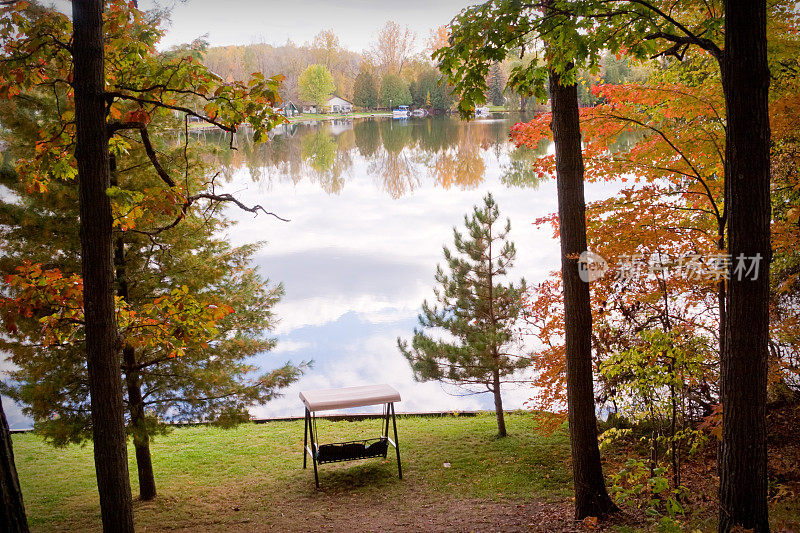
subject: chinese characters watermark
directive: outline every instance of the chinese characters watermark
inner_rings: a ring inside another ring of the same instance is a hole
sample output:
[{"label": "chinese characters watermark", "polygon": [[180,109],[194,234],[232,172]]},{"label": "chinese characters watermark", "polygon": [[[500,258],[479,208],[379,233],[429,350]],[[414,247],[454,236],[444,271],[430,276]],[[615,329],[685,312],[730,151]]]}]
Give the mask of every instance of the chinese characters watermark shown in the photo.
[{"label": "chinese characters watermark", "polygon": [[641,254],[621,255],[615,265],[610,266],[607,260],[595,252],[587,251],[581,253],[578,261],[579,275],[584,282],[592,282],[605,276],[611,270],[615,280],[631,280],[650,275],[654,276],[672,273],[690,281],[706,280],[716,282],[733,279],[738,281],[758,279],[762,257],[760,253],[750,257],[741,253],[734,257],[730,254],[722,253],[705,255],[693,254],[665,259],[648,258]]}]

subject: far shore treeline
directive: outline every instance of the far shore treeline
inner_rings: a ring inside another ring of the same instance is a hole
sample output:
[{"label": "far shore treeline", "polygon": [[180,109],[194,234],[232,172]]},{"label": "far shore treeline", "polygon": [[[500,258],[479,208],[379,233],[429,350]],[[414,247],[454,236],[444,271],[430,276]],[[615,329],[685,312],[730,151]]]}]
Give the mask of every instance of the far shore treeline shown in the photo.
[{"label": "far shore treeline", "polygon": [[[454,109],[457,99],[432,60],[431,53],[447,44],[447,30],[444,26],[434,30],[425,38],[390,21],[377,31],[369,49],[359,53],[344,48],[334,30],[330,29],[319,32],[310,43],[298,44],[290,40],[279,46],[265,43],[211,47],[206,50],[202,61],[208,68],[226,80],[246,79],[253,71],[269,75],[280,74],[285,76],[280,93],[285,102],[291,102],[300,109],[309,110],[316,103],[308,95],[317,93],[317,87],[303,89],[302,75],[320,64],[330,75],[331,86],[319,77],[314,77],[330,96],[337,96],[362,109],[386,109],[392,106],[405,105],[442,112]],[[601,79],[607,83],[640,82],[648,76],[645,68],[631,65],[627,59],[608,54],[602,60],[599,72],[595,74],[585,73],[579,96],[582,105],[594,105],[600,100],[588,90],[591,84]],[[531,59],[526,55],[517,54],[515,58],[496,63],[489,72],[487,101],[489,105],[524,111],[535,103],[506,86],[510,73],[515,64]]]}]

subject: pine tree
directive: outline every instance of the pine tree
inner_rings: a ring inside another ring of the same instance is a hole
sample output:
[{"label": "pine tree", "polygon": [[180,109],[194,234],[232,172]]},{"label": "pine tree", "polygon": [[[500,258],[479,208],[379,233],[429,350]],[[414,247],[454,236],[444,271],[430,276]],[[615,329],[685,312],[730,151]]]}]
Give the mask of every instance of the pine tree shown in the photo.
[{"label": "pine tree", "polygon": [[412,99],[408,84],[398,74],[387,74],[383,76],[380,92],[380,101],[382,106],[389,107],[395,107],[401,105],[412,105]]},{"label": "pine tree", "polygon": [[490,70],[489,89],[490,89],[489,100],[494,106],[502,106],[505,102],[505,98],[504,93],[506,80],[507,76],[501,64],[499,63],[495,63]]},{"label": "pine tree", "polygon": [[456,340],[446,341],[415,328],[411,345],[398,338],[398,346],[411,365],[416,379],[420,381],[436,380],[470,388],[483,387],[494,396],[499,436],[506,436],[500,384],[515,371],[528,365],[528,358],[512,353],[511,346],[517,339],[514,326],[522,307],[522,298],[526,288],[524,278],[517,287],[513,283],[505,285],[499,281],[513,264],[516,252],[514,244],[506,239],[511,226],[508,219],[503,229],[498,229],[499,210],[491,194],[487,194],[482,206],[475,206],[471,217],[465,216],[466,236],[454,228],[455,254],[445,247],[444,254],[449,274],[438,265],[435,279],[441,286],[434,291],[440,307],[423,302],[423,312],[419,317],[420,326],[426,329],[437,328],[445,330]]},{"label": "pine tree", "polygon": [[362,70],[355,79],[353,101],[354,105],[368,109],[375,109],[378,105],[378,91],[375,79],[372,73],[366,70]]}]

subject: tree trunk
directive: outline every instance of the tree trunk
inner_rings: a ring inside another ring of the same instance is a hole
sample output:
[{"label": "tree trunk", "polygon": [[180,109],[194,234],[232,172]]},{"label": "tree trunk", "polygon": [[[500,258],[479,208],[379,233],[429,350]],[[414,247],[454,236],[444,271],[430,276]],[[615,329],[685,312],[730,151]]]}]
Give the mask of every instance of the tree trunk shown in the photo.
[{"label": "tree trunk", "polygon": [[589,516],[599,517],[618,510],[607,493],[603,475],[598,444],[593,385],[591,334],[592,323],[589,287],[579,276],[577,256],[587,249],[583,176],[584,172],[576,85],[562,86],[556,73],[550,72],[550,88],[552,107],[552,127],[555,145],[559,215],[562,273],[564,296],[566,366],[569,420],[575,499],[575,517],[579,520]]},{"label": "tree trunk", "polygon": [[[736,525],[760,532],[769,532],[767,501],[766,409],[769,324],[770,201],[769,186],[769,147],[770,137],[768,107],[769,73],[767,63],[766,6],[764,1],[738,2],[727,0],[725,4],[725,48],[721,61],[727,118],[725,177],[728,207],[728,244],[733,266],[727,290],[727,318],[725,348],[721,363],[721,396],[723,407],[723,433],[721,450],[719,498],[720,502],[719,531],[726,532]],[[758,258],[758,275],[738,276],[736,268],[739,256],[752,259],[745,262],[748,267],[753,265],[753,258]]]},{"label": "tree trunk", "polygon": [[504,419],[504,415],[500,385],[500,377],[498,368],[493,368],[493,390],[495,409],[498,428],[498,437],[506,437],[507,433]]},{"label": "tree trunk", "polygon": [[125,379],[128,392],[129,407],[139,482],[140,499],[145,501],[154,499],[156,495],[156,488],[149,443],[149,435],[147,431],[146,424],[144,403],[138,378],[138,373],[134,370],[136,362],[134,348],[126,345],[123,349],[123,359],[126,370]]},{"label": "tree trunk", "polygon": [[110,184],[110,175],[105,117],[105,97],[102,0],[74,0],[73,4],[73,44],[76,132],[76,157],[79,177],[80,229],[84,294],[86,348],[92,416],[94,455],[103,527],[104,531],[134,532],[133,515],[128,465],[118,338],[113,295],[112,228],[111,206],[106,191]]},{"label": "tree trunk", "polygon": [[0,511],[0,531],[11,533],[27,533],[29,530],[20,487],[15,464],[11,436],[0,398],[0,501],[2,505]]},{"label": "tree trunk", "polygon": [[[146,501],[156,497],[156,489],[149,443],[149,436],[146,425],[144,400],[142,396],[135,349],[126,343],[123,347],[123,363],[125,383],[128,394],[128,402],[133,440],[135,452],[139,485],[140,499]],[[117,285],[117,294],[124,301],[129,302],[129,290],[125,252],[123,235],[119,235],[115,243],[114,260]],[[116,174],[116,158],[110,155],[111,181],[112,185],[117,185]]]}]

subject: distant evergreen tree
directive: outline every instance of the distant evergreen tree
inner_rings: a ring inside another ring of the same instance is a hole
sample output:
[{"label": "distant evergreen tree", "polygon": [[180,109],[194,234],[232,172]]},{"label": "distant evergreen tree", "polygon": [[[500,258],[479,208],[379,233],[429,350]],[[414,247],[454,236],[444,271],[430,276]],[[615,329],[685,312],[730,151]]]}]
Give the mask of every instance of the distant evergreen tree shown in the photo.
[{"label": "distant evergreen tree", "polygon": [[421,73],[412,87],[411,92],[414,107],[433,107],[434,109],[447,110],[452,106],[455,101],[446,83],[442,81],[440,72],[432,68]]},{"label": "distant evergreen tree", "polygon": [[488,99],[492,105],[499,106],[504,105],[505,101],[504,91],[507,77],[500,63],[495,63],[492,67],[489,74],[489,97]]},{"label": "distant evergreen tree", "polygon": [[373,109],[378,107],[378,91],[374,77],[372,73],[368,71],[361,71],[356,78],[354,84],[353,104],[367,109]]},{"label": "distant evergreen tree", "polygon": [[382,80],[380,95],[381,105],[395,107],[401,105],[412,105],[412,99],[408,84],[398,74],[386,74]]},{"label": "distant evergreen tree", "polygon": [[522,309],[522,301],[526,287],[524,278],[517,287],[513,283],[506,285],[499,282],[513,263],[516,253],[514,244],[506,239],[511,226],[508,219],[503,229],[498,229],[499,210],[491,194],[485,197],[483,206],[475,206],[471,218],[465,215],[466,237],[454,227],[454,243],[456,254],[444,247],[444,256],[450,272],[446,274],[440,265],[434,278],[441,286],[435,290],[436,300],[441,307],[424,302],[419,321],[423,329],[439,328],[448,332],[453,340],[443,340],[437,335],[432,337],[416,327],[411,344],[398,338],[399,349],[408,360],[418,381],[436,380],[470,388],[485,387],[487,391],[493,393],[499,436],[506,436],[501,393],[501,382],[515,371],[528,365],[529,358],[512,353],[511,346],[516,339],[514,325]]}]

